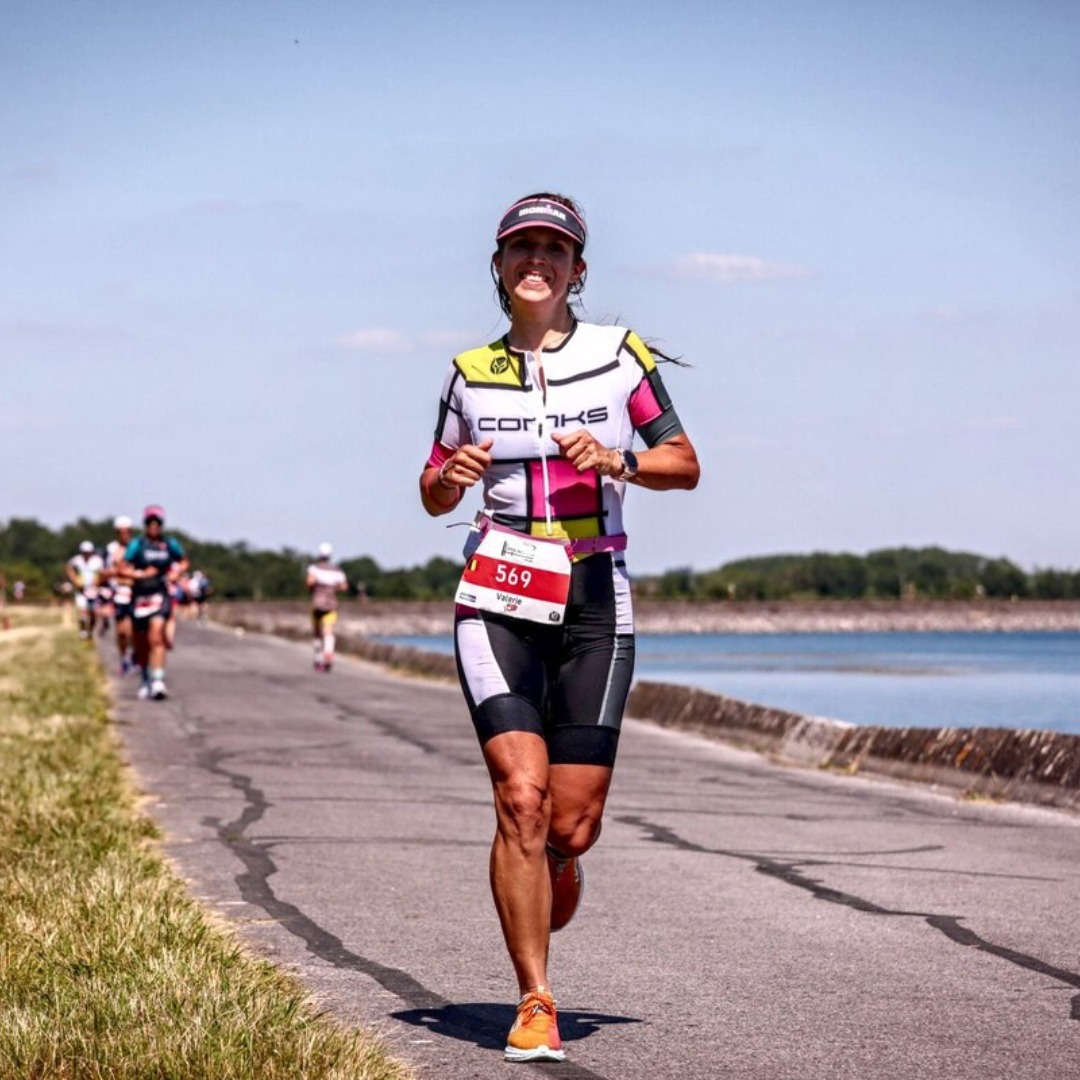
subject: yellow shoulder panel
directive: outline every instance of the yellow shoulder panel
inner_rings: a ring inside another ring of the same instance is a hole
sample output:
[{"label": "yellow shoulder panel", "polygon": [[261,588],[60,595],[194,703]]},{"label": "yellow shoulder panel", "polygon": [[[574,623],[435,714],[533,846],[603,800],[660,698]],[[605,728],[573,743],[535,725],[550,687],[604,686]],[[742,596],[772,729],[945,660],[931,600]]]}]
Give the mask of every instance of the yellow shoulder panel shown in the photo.
[{"label": "yellow shoulder panel", "polygon": [[647,372],[652,372],[656,367],[655,359],[643,341],[634,331],[630,330],[627,335],[626,342],[627,347],[631,350]]},{"label": "yellow shoulder panel", "polygon": [[455,365],[465,378],[467,383],[504,383],[510,385],[521,385],[520,360],[508,353],[502,341],[498,340],[485,346],[467,351],[456,356],[454,360]]}]

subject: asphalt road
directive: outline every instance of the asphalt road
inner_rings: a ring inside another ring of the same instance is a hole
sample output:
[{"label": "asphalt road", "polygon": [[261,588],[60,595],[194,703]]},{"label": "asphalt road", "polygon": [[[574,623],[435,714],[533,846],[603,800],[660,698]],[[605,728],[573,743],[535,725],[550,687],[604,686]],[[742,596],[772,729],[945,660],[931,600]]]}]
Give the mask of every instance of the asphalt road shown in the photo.
[{"label": "asphalt road", "polygon": [[772,766],[757,756],[628,720],[602,838],[585,860],[587,887],[582,911],[553,941],[551,970],[568,1060],[562,1064],[512,1065],[501,1058],[517,992],[487,888],[487,854],[493,822],[489,787],[458,688],[395,675],[344,657],[329,676],[314,673],[304,645],[186,623],[170,661],[168,702],[137,702],[135,679],[113,680],[118,728],[153,815],[167,834],[166,850],[204,905],[232,921],[255,950],[297,975],[336,1015],[376,1030],[424,1075],[445,1080],[510,1077],[535,1069],[550,1077],[637,1080],[717,1078],[1080,1078],[1079,816],[1031,808],[968,803],[912,786]]}]

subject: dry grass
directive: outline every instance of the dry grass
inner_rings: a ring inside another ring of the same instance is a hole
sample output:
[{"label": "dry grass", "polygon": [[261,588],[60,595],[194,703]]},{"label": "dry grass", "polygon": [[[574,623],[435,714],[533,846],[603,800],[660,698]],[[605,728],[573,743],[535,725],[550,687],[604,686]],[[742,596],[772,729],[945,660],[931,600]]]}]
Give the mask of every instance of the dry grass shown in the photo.
[{"label": "dry grass", "polygon": [[227,930],[213,922],[188,895],[156,849],[154,824],[139,811],[109,724],[102,676],[94,654],[55,613],[46,618],[37,613],[0,633],[0,1076],[26,1078],[170,1078],[406,1080],[413,1074],[371,1038],[325,1017],[292,979],[245,951]]}]

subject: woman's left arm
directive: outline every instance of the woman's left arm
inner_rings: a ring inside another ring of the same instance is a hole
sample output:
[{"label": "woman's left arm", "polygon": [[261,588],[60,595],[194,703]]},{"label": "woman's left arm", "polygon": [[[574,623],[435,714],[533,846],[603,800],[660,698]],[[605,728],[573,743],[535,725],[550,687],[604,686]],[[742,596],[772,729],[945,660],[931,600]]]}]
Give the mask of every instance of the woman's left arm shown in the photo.
[{"label": "woman's left arm", "polygon": [[[651,490],[694,489],[700,477],[700,468],[695,450],[687,435],[680,433],[650,448],[636,452],[638,472],[627,481]],[[624,468],[624,460],[619,450],[607,448],[599,442],[585,429],[578,429],[566,434],[551,434],[560,449],[560,453],[581,472],[591,469],[603,475],[618,479]]]},{"label": "woman's left arm", "polygon": [[653,447],[636,452],[638,471],[628,482],[652,490],[692,490],[697,486],[700,476],[700,467],[695,450],[688,436],[679,434]]}]

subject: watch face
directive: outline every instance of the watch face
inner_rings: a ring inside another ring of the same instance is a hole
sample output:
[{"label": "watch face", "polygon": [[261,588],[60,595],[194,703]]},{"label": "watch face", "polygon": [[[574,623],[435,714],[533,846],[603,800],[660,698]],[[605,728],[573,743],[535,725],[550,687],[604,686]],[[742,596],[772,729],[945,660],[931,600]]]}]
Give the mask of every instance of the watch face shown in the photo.
[{"label": "watch face", "polygon": [[638,469],[638,460],[636,454],[630,450],[626,450],[622,452],[624,461],[627,468],[630,472],[636,472]]}]

